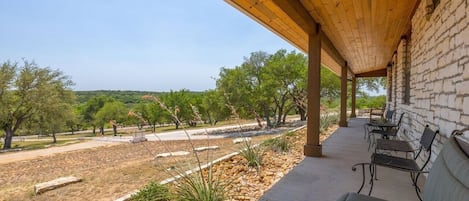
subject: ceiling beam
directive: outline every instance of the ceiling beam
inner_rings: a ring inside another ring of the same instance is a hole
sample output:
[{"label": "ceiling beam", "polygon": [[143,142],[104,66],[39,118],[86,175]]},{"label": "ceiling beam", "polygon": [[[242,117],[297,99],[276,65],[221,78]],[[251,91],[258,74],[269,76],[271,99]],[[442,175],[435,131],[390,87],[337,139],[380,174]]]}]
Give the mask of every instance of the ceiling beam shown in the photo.
[{"label": "ceiling beam", "polygon": [[387,69],[385,68],[383,69],[372,71],[366,72],[364,73],[356,74],[356,77],[385,77],[387,76]]},{"label": "ceiling beam", "polygon": [[308,34],[312,33],[316,33],[317,25],[318,24],[311,16],[301,3],[300,1],[296,0],[272,0],[272,2],[278,6],[284,12],[302,29]]},{"label": "ceiling beam", "polygon": [[[296,0],[272,0],[272,2],[278,6],[284,12],[305,32],[308,34],[315,33],[319,25],[312,17],[310,14],[300,1]],[[338,51],[329,38],[325,33],[321,31],[321,45],[324,50],[333,58],[335,62],[341,66],[345,65],[346,61]],[[348,68],[350,73],[353,74],[349,66]]]}]

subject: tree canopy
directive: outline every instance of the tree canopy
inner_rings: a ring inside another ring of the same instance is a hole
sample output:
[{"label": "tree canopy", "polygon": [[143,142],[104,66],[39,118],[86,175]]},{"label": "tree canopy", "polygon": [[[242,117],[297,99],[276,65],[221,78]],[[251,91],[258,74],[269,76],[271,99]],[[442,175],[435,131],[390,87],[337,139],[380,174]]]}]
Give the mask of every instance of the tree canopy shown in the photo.
[{"label": "tree canopy", "polygon": [[60,108],[69,106],[73,101],[73,96],[69,87],[73,84],[69,78],[60,71],[47,68],[42,68],[33,62],[24,60],[22,64],[8,62],[4,62],[0,69],[0,106],[0,126],[5,133],[4,149],[11,148],[12,138],[17,130],[22,126],[24,122],[36,118],[42,118],[51,122],[55,122],[54,118],[58,118],[51,115],[44,115],[52,113]]}]

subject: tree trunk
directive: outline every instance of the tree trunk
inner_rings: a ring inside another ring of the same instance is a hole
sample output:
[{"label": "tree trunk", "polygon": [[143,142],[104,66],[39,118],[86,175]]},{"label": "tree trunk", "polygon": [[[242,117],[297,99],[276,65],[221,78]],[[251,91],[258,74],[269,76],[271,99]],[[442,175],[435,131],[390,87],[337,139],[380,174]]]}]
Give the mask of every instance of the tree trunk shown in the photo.
[{"label": "tree trunk", "polygon": [[96,135],[96,126],[93,126],[93,135]]},{"label": "tree trunk", "polygon": [[71,130],[72,136],[74,134],[74,130],[75,131],[73,126],[72,125]]},{"label": "tree trunk", "polygon": [[292,109],[294,109],[295,106],[293,105],[289,107],[286,111],[283,116],[282,123],[285,124],[286,122],[286,118],[288,114],[289,114]]},{"label": "tree trunk", "polygon": [[114,123],[112,126],[113,126],[113,130],[114,136],[117,136],[117,127]]},{"label": "tree trunk", "polygon": [[104,127],[99,127],[100,133],[102,135],[104,135]]},{"label": "tree trunk", "polygon": [[306,119],[306,112],[302,107],[298,106],[298,111],[300,116],[300,120],[303,121],[307,120]]},{"label": "tree trunk", "polygon": [[267,128],[270,128],[271,127],[271,123],[269,115],[269,110],[267,106],[264,106],[264,116],[266,119]]},{"label": "tree trunk", "polygon": [[213,126],[214,125],[214,121],[213,121],[211,116],[209,111],[208,113],[207,111],[207,116],[209,123]]},{"label": "tree trunk", "polygon": [[156,131],[156,122],[153,122],[152,125],[152,129],[155,134]]},{"label": "tree trunk", "polygon": [[3,149],[10,149],[11,147],[12,140],[14,133],[14,131],[9,129],[4,129],[6,135],[5,136],[4,145]]},{"label": "tree trunk", "polygon": [[53,142],[54,144],[58,142],[57,141],[55,132],[52,132]]}]

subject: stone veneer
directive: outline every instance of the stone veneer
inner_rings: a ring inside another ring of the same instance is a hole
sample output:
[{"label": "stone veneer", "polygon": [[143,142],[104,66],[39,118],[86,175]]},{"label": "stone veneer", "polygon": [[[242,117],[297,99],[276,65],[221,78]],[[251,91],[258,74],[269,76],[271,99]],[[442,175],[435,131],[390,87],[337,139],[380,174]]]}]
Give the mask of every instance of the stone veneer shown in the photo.
[{"label": "stone veneer", "polygon": [[[441,135],[436,137],[433,147],[432,162],[441,149],[442,145],[454,129],[461,129],[469,126],[469,0],[441,0],[431,15],[426,15],[425,1],[421,1],[412,19],[412,31],[410,39],[402,39],[393,58],[392,75],[387,74],[392,83],[387,94],[392,96],[387,105],[389,109],[396,110],[395,121],[403,111],[405,114],[400,132],[400,137],[408,140],[419,139],[424,128],[428,124],[433,129],[439,129]],[[404,103],[404,90],[405,86],[404,75],[404,69],[406,65],[410,65],[410,104]],[[418,146],[417,140],[414,145]]]}]

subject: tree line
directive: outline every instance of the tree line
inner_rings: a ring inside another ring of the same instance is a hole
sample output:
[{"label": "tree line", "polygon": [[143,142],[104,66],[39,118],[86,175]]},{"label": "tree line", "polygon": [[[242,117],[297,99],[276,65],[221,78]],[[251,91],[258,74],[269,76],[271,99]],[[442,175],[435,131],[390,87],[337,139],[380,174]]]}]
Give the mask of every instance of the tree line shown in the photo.
[{"label": "tree line", "polygon": [[[273,54],[260,51],[251,53],[240,65],[232,68],[222,67],[216,80],[216,88],[202,92],[192,92],[186,89],[161,93],[153,92],[124,92],[125,96],[117,96],[112,91],[90,92],[72,92],[73,82],[60,71],[40,67],[36,64],[25,60],[21,63],[4,62],[0,69],[0,127],[3,131],[0,135],[4,136],[3,149],[11,148],[12,136],[20,134],[36,134],[51,135],[56,142],[55,134],[64,131],[74,131],[92,128],[94,134],[100,133],[104,134],[104,127],[112,127],[116,136],[118,126],[134,125],[138,126],[149,125],[155,130],[158,124],[170,123],[179,129],[181,122],[194,127],[200,121],[214,125],[218,122],[234,117],[248,119],[265,120],[268,127],[276,126],[285,123],[287,114],[299,114],[302,120],[306,120],[307,94],[307,58],[304,54],[281,49]],[[334,106],[340,92],[340,81],[337,75],[323,67],[321,71],[321,100],[325,108]],[[385,81],[378,79],[369,79],[357,84],[371,88],[378,88]]]}]

